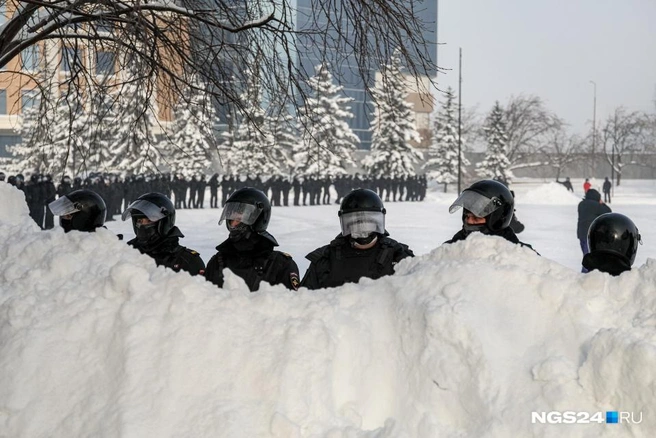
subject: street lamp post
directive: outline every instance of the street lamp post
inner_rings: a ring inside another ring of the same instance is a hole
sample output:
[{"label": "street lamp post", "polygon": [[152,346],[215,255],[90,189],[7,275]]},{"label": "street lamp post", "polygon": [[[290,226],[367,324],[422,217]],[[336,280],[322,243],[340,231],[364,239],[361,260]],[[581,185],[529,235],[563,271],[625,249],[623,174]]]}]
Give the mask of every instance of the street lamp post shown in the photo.
[{"label": "street lamp post", "polygon": [[593,86],[593,118],[592,133],[591,168],[591,173],[590,177],[594,177],[596,169],[596,95],[597,97],[596,90],[596,82],[591,80],[589,81]]},{"label": "street lamp post", "polygon": [[462,173],[461,169],[462,165],[462,161],[461,157],[462,153],[462,141],[461,137],[462,121],[462,115],[461,113],[462,103],[461,99],[462,95],[462,48],[459,48],[459,77],[458,100],[458,165],[457,186],[458,194],[462,193],[461,192],[461,187]]}]

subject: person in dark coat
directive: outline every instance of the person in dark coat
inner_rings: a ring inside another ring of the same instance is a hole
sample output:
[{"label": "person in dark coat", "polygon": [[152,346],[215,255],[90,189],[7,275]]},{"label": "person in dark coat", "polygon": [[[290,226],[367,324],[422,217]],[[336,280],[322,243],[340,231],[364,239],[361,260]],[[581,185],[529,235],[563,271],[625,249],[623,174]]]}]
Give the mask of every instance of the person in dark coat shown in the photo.
[{"label": "person in dark coat", "polygon": [[298,177],[294,176],[291,184],[293,191],[293,205],[296,206],[300,206],[299,202],[301,191],[301,182],[300,182]]},{"label": "person in dark coat", "polygon": [[252,187],[245,187],[234,192],[227,201],[218,224],[225,222],[230,234],[226,240],[216,247],[217,252],[208,262],[205,274],[205,279],[222,288],[224,281],[223,270],[227,268],[243,279],[251,292],[257,291],[262,281],[275,285],[280,283],[292,291],[299,288],[299,275],[297,265],[289,254],[273,250],[279,244],[274,237],[266,231],[271,215],[271,205],[269,200],[263,192]]},{"label": "person in dark coat", "polygon": [[491,180],[483,180],[475,183],[463,191],[449,209],[449,213],[454,213],[462,207],[462,215],[463,227],[451,239],[445,242],[449,244],[464,240],[474,232],[501,237],[511,242],[533,250],[532,246],[519,240],[511,227],[512,219],[514,215],[514,197],[509,189],[499,181]]},{"label": "person in dark coat", "polygon": [[602,190],[604,194],[604,202],[607,203],[611,203],[611,192],[612,184],[608,177],[605,177],[605,180],[602,187]]},{"label": "person in dark coat", "polygon": [[203,175],[201,175],[199,180],[197,184],[198,199],[197,204],[197,208],[204,208],[204,201],[205,193],[207,185],[206,177],[203,173]]},{"label": "person in dark coat", "polygon": [[557,177],[557,179],[556,182],[563,185],[568,191],[574,192],[574,190],[572,184],[570,180],[570,177],[566,177],[565,181],[559,181]]},{"label": "person in dark coat", "polygon": [[593,220],[588,232],[588,245],[590,252],[583,257],[582,266],[589,271],[597,270],[617,276],[626,271],[630,271],[636,257],[638,245],[643,243],[638,229],[631,219],[619,213],[606,213]]},{"label": "person in dark coat", "polygon": [[[581,249],[584,255],[589,253],[587,238],[589,228],[593,221],[599,216],[605,213],[610,213],[611,209],[602,201],[600,193],[595,189],[589,189],[586,193],[584,199],[579,203],[578,208],[577,237],[579,239]],[[584,266],[581,272],[588,272]]]},{"label": "person in dark coat", "polygon": [[385,228],[385,217],[386,211],[380,198],[374,191],[367,189],[356,189],[343,198],[339,213],[342,231],[330,244],[320,247],[305,257],[310,261],[310,265],[300,285],[312,289],[342,286],[346,283],[356,283],[363,277],[375,279],[393,274],[395,265],[404,258],[415,256],[408,246],[391,239]]},{"label": "person in dark coat", "polygon": [[218,174],[216,173],[209,179],[208,185],[210,188],[210,208],[218,208],[218,186],[219,188]]},{"label": "person in dark coat", "polygon": [[205,266],[198,252],[180,245],[178,240],[184,236],[175,224],[175,208],[170,199],[161,193],[148,193],[141,196],[129,205],[122,215],[123,220],[131,217],[136,237],[126,243],[153,258],[158,266],[164,266],[177,272],[185,271],[192,275],[204,275]]}]

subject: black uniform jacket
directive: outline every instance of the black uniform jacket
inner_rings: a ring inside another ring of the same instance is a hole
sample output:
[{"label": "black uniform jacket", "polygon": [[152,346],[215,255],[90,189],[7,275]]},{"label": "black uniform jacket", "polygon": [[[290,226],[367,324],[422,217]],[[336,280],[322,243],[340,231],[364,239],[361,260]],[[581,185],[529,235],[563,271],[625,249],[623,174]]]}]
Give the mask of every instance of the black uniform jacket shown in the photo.
[{"label": "black uniform jacket", "polygon": [[142,253],[146,254],[153,258],[158,266],[164,266],[172,269],[177,272],[182,270],[188,272],[192,275],[203,274],[205,267],[204,263],[198,252],[179,245],[179,238],[184,236],[177,227],[173,227],[169,233],[164,237],[151,245],[142,245],[136,238],[126,242],[137,249]]},{"label": "black uniform jacket", "polygon": [[255,233],[251,238],[257,240],[252,250],[244,251],[238,251],[232,242],[228,239],[216,247],[218,252],[209,260],[205,274],[206,279],[220,287],[224,286],[223,269],[227,268],[240,277],[245,280],[251,292],[258,290],[261,280],[273,285],[282,284],[289,289],[294,290],[298,289],[300,281],[297,265],[289,254],[273,250],[277,244],[270,234],[266,233],[266,237]]},{"label": "black uniform jacket", "polygon": [[[539,255],[539,253],[529,244],[519,241],[515,233],[511,228],[512,227],[507,227],[496,234],[492,234],[503,238],[515,244],[531,249]],[[468,232],[463,229],[461,229],[449,240],[443,243],[449,244],[466,239],[468,235],[472,234],[472,232]]]},{"label": "black uniform jacket", "polygon": [[407,245],[400,243],[386,236],[379,235],[377,243],[371,248],[365,250],[353,248],[350,242],[350,238],[338,235],[330,244],[317,249],[306,256],[311,263],[300,285],[312,289],[316,289],[340,286],[350,282],[358,282],[360,278],[365,277],[375,279],[394,273],[394,267],[401,259],[415,256]]}]

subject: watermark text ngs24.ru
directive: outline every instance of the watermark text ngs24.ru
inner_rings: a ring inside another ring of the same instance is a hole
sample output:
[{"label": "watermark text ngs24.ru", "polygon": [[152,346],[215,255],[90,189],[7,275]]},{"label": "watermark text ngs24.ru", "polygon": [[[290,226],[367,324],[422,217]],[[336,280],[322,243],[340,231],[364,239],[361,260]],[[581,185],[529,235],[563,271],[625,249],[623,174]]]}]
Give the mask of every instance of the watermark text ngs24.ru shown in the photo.
[{"label": "watermark text ngs24.ru", "polygon": [[611,411],[590,413],[586,412],[566,411],[552,411],[548,412],[531,412],[531,420],[533,424],[589,424],[594,423],[601,424],[605,423],[610,424],[640,424],[642,421],[642,412],[637,413],[621,411]]}]

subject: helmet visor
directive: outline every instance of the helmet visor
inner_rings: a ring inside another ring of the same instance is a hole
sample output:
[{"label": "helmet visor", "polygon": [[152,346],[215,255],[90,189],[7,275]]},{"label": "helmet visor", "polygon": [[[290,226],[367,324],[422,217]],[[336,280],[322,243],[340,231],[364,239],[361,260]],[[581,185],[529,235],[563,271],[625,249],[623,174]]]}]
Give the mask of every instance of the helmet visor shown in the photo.
[{"label": "helmet visor", "polygon": [[142,213],[144,215],[150,220],[154,222],[158,221],[166,216],[163,210],[163,208],[149,201],[145,200],[137,200],[132,202],[122,214],[122,220],[124,221],[132,215],[132,211],[135,210]]},{"label": "helmet visor", "polygon": [[476,216],[482,218],[487,216],[502,206],[501,200],[495,197],[491,199],[477,192],[469,190],[464,190],[453,204],[449,207],[449,211],[451,214],[455,212],[460,208],[464,208],[472,213]]},{"label": "helmet visor", "polygon": [[81,211],[81,206],[77,203],[72,202],[68,197],[63,196],[48,204],[48,206],[53,215],[58,216],[63,216],[75,213]]},{"label": "helmet visor", "polygon": [[350,235],[354,238],[363,238],[367,237],[372,233],[385,234],[385,223],[384,219],[385,215],[379,211],[358,211],[356,212],[345,213],[340,216],[340,220],[342,231],[342,235],[346,236]]},{"label": "helmet visor", "polygon": [[236,220],[247,225],[253,225],[257,219],[261,211],[255,205],[237,202],[230,202],[226,203],[219,221],[220,226],[225,220],[229,221]]}]

